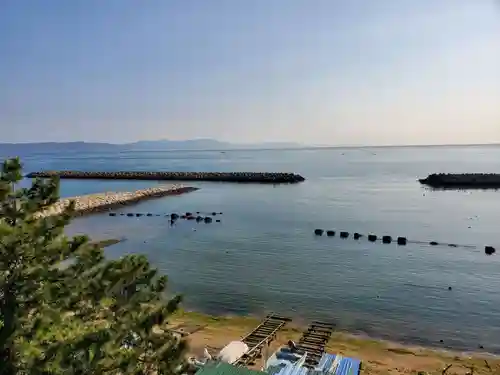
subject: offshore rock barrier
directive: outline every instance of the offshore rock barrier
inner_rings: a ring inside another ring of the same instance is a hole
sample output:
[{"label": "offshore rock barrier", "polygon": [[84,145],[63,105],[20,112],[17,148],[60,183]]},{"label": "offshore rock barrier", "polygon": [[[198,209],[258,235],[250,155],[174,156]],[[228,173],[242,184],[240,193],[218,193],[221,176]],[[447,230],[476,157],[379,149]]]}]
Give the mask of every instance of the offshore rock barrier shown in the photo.
[{"label": "offshore rock barrier", "polygon": [[197,190],[197,188],[187,187],[180,185],[170,185],[143,189],[132,192],[107,192],[62,199],[53,205],[38,214],[39,217],[51,216],[60,214],[69,205],[71,201],[75,201],[75,212],[77,216],[106,211],[115,208],[130,205],[146,199],[156,198],[173,195],[177,195]]},{"label": "offshore rock barrier", "polygon": [[98,172],[72,171],[67,170],[65,171],[50,171],[32,172],[25,176],[28,178],[33,178],[38,177],[45,178],[57,176],[63,179],[111,179],[116,180],[120,179],[133,180],[166,180],[189,181],[203,181],[226,182],[249,183],[269,183],[273,184],[282,183],[296,183],[304,181],[306,179],[298,174],[290,173],[252,172],[159,172],[136,171]]},{"label": "offshore rock barrier", "polygon": [[496,189],[500,188],[500,174],[484,174],[474,173],[472,174],[432,174],[423,179],[419,179],[420,183],[436,188],[451,189],[455,188],[459,189],[461,188],[492,189]]}]

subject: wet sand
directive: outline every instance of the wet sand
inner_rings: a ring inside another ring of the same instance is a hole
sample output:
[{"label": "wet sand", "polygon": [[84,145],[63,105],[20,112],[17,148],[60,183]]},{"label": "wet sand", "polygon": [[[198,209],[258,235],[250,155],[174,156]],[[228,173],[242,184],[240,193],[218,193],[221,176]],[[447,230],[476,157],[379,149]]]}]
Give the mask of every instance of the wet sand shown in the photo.
[{"label": "wet sand", "polygon": [[[362,360],[362,375],[388,374],[394,375],[407,374],[417,374],[421,371],[425,374],[441,374],[448,365],[453,365],[446,371],[446,375],[464,375],[468,373],[474,368],[473,374],[500,374],[500,357],[481,353],[466,353],[404,345],[335,331],[327,346],[327,352],[341,354],[345,356],[354,357]],[[190,355],[202,356],[205,346],[212,353],[216,353],[230,341],[237,340],[251,331],[260,321],[258,317],[222,316],[216,317],[193,312],[177,312],[171,320],[171,327],[178,332],[184,332],[190,346]],[[270,354],[290,340],[299,340],[303,327],[291,322],[282,330],[278,333],[277,339],[271,345]],[[260,358],[253,367],[259,369],[262,365]]]}]

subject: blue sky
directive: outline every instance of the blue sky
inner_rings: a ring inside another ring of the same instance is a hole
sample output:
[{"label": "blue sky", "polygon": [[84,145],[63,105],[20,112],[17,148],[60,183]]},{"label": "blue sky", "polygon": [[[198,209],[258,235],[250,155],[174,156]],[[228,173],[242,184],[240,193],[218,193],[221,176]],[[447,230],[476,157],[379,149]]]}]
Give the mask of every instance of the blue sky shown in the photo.
[{"label": "blue sky", "polygon": [[1,142],[58,141],[75,140],[124,142],[142,139],[169,139],[212,138],[237,142],[290,141],[311,144],[411,144],[500,142],[500,3],[493,0],[123,0],[2,0],[0,14],[0,126],[3,131]]}]

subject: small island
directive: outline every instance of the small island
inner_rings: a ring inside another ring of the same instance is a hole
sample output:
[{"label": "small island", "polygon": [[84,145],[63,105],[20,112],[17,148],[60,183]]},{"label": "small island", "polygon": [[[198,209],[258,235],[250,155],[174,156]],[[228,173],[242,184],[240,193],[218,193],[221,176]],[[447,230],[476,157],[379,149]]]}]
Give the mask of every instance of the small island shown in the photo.
[{"label": "small island", "polygon": [[439,174],[431,174],[427,177],[419,180],[420,183],[434,188],[453,189],[500,189],[500,174],[491,173],[491,174],[472,173],[454,174],[447,174],[441,173]]}]

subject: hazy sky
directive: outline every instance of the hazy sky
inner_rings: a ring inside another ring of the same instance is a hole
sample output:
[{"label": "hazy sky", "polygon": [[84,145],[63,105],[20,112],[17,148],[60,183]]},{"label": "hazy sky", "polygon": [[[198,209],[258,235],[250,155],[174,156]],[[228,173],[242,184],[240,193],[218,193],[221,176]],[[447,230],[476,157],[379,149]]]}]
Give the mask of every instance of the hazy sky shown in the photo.
[{"label": "hazy sky", "polygon": [[0,0],[0,112],[1,142],[82,140],[124,142],[142,139],[182,139],[207,137],[238,142],[293,141],[312,144],[407,144],[500,142],[500,2],[493,0],[47,0]]}]

